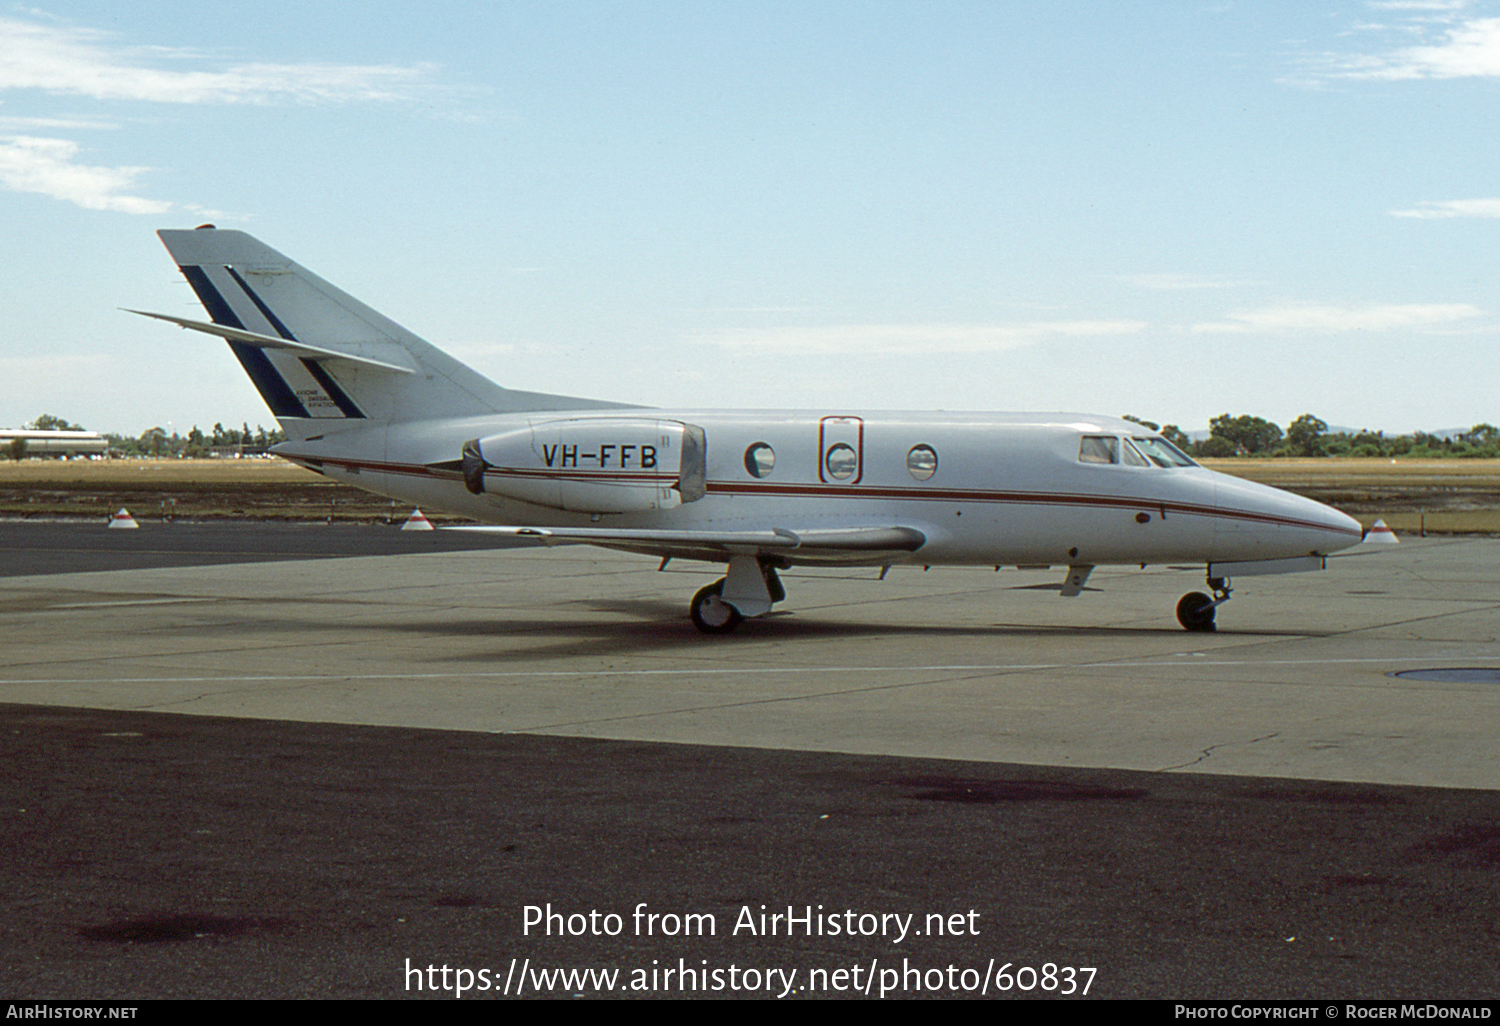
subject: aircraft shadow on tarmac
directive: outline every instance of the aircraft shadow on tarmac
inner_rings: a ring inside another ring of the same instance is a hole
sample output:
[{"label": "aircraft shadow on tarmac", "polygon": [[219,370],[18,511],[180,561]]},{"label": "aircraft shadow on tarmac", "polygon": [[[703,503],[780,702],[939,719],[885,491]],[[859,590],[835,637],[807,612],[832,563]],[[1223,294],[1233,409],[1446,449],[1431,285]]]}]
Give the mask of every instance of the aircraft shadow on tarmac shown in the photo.
[{"label": "aircraft shadow on tarmac", "polygon": [[603,613],[637,618],[634,622],[583,616],[566,621],[528,618],[456,619],[434,622],[371,625],[371,630],[405,632],[419,635],[519,639],[534,637],[539,643],[528,647],[506,647],[503,653],[483,651],[446,655],[443,661],[490,662],[498,658],[574,659],[582,655],[619,655],[695,649],[707,653],[724,652],[765,641],[809,641],[891,637],[898,634],[915,639],[991,639],[1004,644],[1063,637],[1120,638],[1164,637],[1187,641],[1217,637],[1250,638],[1275,637],[1322,638],[1337,632],[1240,629],[1219,631],[1211,635],[1193,635],[1175,627],[1128,625],[1097,626],[978,623],[967,625],[909,623],[896,627],[883,623],[828,618],[817,610],[789,611],[756,619],[735,635],[705,640],[676,604],[659,600],[579,599],[566,604]]}]

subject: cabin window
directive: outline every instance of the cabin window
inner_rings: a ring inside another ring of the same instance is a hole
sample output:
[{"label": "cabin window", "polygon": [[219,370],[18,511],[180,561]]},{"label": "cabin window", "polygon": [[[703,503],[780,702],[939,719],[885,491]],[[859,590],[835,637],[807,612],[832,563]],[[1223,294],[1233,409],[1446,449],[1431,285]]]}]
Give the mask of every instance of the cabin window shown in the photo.
[{"label": "cabin window", "polygon": [[1111,464],[1118,462],[1118,439],[1112,436],[1090,436],[1086,435],[1081,438],[1079,454],[1079,460],[1084,463]]},{"label": "cabin window", "polygon": [[839,443],[829,448],[825,457],[825,466],[828,476],[836,480],[845,480],[851,477],[858,468],[859,458],[853,447],[845,443]]},{"label": "cabin window", "polygon": [[1158,466],[1169,468],[1196,466],[1195,462],[1174,445],[1161,437],[1132,437],[1133,443],[1145,456]]},{"label": "cabin window", "polygon": [[930,445],[920,444],[911,449],[907,455],[907,467],[912,477],[917,480],[924,481],[932,478],[936,471],[938,464],[938,458],[934,449]]},{"label": "cabin window", "polygon": [[769,444],[762,442],[756,442],[747,448],[744,459],[745,468],[750,475],[756,478],[765,478],[770,476],[775,464],[775,452]]}]

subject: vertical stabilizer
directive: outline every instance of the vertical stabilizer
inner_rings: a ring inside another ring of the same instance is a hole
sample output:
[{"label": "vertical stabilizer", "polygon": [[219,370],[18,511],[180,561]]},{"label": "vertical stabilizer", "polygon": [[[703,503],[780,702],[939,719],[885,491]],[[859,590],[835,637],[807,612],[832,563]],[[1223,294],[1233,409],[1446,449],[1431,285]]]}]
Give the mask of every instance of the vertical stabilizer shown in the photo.
[{"label": "vertical stabilizer", "polygon": [[163,230],[158,233],[215,325],[232,330],[225,334],[231,348],[287,434],[294,439],[345,427],[530,411],[613,408],[621,405],[565,396],[513,391],[499,386],[251,236],[239,231],[202,228],[191,230]]}]

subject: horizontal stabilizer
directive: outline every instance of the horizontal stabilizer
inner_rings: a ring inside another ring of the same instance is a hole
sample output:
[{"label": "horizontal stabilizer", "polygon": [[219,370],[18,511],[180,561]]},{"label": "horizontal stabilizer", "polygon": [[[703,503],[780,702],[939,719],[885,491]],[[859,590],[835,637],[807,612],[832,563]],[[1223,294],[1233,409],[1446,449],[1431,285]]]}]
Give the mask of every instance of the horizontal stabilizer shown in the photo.
[{"label": "horizontal stabilizer", "polygon": [[227,340],[242,343],[259,348],[283,350],[314,359],[340,359],[381,369],[406,374],[416,373],[416,366],[399,364],[267,335],[234,327],[125,308],[127,312],[176,324],[181,327],[217,336]]}]

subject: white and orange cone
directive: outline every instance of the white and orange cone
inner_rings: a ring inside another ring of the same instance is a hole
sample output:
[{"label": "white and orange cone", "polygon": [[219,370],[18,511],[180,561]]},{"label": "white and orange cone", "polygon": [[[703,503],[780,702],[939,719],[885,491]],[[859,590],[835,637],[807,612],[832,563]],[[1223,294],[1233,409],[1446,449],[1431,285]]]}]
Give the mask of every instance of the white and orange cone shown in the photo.
[{"label": "white and orange cone", "polygon": [[431,523],[419,509],[415,509],[414,511],[402,525],[401,530],[418,530],[429,531],[435,529]]}]

